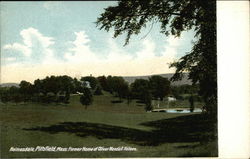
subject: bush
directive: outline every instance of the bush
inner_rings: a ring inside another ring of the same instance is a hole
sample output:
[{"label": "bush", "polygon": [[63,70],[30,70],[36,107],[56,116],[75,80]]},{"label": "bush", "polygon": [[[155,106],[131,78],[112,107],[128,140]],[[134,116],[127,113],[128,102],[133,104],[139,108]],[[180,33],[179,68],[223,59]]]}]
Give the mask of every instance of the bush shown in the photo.
[{"label": "bush", "polygon": [[64,101],[62,101],[66,104],[69,104],[70,94],[70,92],[66,92],[64,99]]},{"label": "bush", "polygon": [[85,109],[87,109],[88,106],[92,104],[93,100],[93,97],[90,90],[88,88],[84,88],[83,90],[83,94],[80,98],[80,101],[82,105],[85,105]]},{"label": "bush", "polygon": [[100,85],[97,85],[97,87],[94,93],[94,95],[102,95],[103,93],[102,94],[102,89]]},{"label": "bush", "polygon": [[153,109],[151,101],[152,101],[152,97],[150,93],[148,92],[144,92],[144,96],[145,110],[147,111],[151,111]]},{"label": "bush", "polygon": [[147,111],[151,111],[153,108],[151,104],[147,103],[145,107],[146,112]]},{"label": "bush", "polygon": [[194,110],[194,97],[191,95],[189,98],[190,108],[190,112],[193,112]]},{"label": "bush", "polygon": [[1,101],[4,103],[6,103],[11,101],[11,96],[7,93],[2,93],[0,97]]}]

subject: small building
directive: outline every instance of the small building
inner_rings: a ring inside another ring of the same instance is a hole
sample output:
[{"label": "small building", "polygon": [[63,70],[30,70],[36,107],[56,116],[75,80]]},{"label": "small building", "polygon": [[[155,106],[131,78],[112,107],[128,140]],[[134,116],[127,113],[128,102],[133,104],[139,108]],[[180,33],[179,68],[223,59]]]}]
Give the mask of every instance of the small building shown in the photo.
[{"label": "small building", "polygon": [[77,91],[76,94],[81,95],[83,95],[83,93]]},{"label": "small building", "polygon": [[167,99],[169,102],[174,101],[176,101],[176,98],[172,97],[167,97]]},{"label": "small building", "polygon": [[91,86],[89,81],[83,81],[83,85],[87,88],[91,89]]}]

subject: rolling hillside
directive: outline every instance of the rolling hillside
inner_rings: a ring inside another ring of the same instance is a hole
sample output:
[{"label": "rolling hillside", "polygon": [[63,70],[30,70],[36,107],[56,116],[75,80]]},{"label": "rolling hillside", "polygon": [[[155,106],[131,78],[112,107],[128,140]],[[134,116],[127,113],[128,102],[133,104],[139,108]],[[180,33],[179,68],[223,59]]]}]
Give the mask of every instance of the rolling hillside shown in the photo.
[{"label": "rolling hillside", "polygon": [[2,83],[1,85],[0,83],[0,87],[13,87],[11,86],[19,87],[19,84],[17,83]]},{"label": "rolling hillside", "polygon": [[[147,79],[151,76],[153,75],[147,75],[145,76],[125,76],[123,77],[125,80],[126,81],[130,84],[132,83],[137,79]],[[184,78],[183,79],[179,81],[171,82],[172,85],[182,85],[186,84],[190,85],[192,84],[191,80],[189,80],[187,75],[189,74],[184,74]],[[156,74],[166,78],[170,79],[173,75],[173,73],[168,73],[170,74]]]}]

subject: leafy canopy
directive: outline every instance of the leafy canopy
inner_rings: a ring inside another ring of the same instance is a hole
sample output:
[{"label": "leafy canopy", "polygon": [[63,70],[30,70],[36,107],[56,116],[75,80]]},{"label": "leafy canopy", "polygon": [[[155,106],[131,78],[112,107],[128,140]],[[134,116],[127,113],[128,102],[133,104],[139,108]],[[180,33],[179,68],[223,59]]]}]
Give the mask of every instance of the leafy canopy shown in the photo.
[{"label": "leafy canopy", "polygon": [[195,33],[195,37],[197,40],[193,45],[192,50],[177,61],[173,62],[170,67],[175,67],[176,69],[175,75],[173,76],[172,80],[180,80],[183,76],[182,72],[189,72],[189,78],[192,79],[193,83],[199,83],[200,87],[200,93],[203,97],[208,110],[216,110],[217,102],[217,85],[216,40],[216,0],[161,0],[163,1],[155,0],[119,0],[117,6],[111,6],[106,8],[104,13],[101,14],[96,23],[100,28],[109,31],[112,27],[114,30],[114,38],[122,34],[126,34],[125,45],[129,43],[130,36],[134,34],[139,34],[142,28],[147,26],[151,21],[152,25],[155,23],[161,23],[161,28],[160,32],[167,36],[171,34],[177,37],[181,35],[181,32],[193,29]]},{"label": "leafy canopy", "polygon": [[100,26],[100,29],[104,29],[108,31],[112,28],[114,28],[114,38],[124,33],[128,34],[127,35],[126,44],[128,43],[131,35],[140,33],[141,28],[146,26],[148,22],[152,21],[161,23],[161,32],[167,35],[171,34],[176,36],[180,36],[181,32],[185,30],[189,30],[193,28],[197,33],[197,37],[200,33],[200,25],[207,20],[204,15],[206,14],[205,12],[206,8],[212,10],[209,12],[214,12],[214,8],[207,8],[214,5],[215,1],[204,2],[204,0],[165,0],[161,1],[155,0],[119,0],[117,6],[113,6],[106,8],[104,13],[98,18],[96,23]]},{"label": "leafy canopy", "polygon": [[163,98],[169,94],[170,90],[170,81],[168,79],[158,75],[154,75],[154,76],[149,77],[150,88],[152,92],[152,95],[156,98],[161,98],[159,99],[163,100]]},{"label": "leafy canopy", "polygon": [[83,88],[83,94],[80,98],[80,101],[82,105],[85,105],[85,109],[87,109],[88,106],[92,104],[93,100],[93,96],[91,92],[88,88]]}]

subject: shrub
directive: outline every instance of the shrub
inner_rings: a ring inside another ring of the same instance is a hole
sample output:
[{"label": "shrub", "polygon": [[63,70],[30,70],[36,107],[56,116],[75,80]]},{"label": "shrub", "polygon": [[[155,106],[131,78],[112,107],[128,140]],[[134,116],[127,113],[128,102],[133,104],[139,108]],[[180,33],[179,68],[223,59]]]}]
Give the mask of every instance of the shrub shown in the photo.
[{"label": "shrub", "polygon": [[94,95],[102,95],[103,93],[102,94],[102,89],[100,85],[97,85],[96,89],[94,93]]},{"label": "shrub", "polygon": [[87,109],[88,106],[92,104],[93,100],[93,97],[91,92],[88,88],[84,88],[83,90],[83,94],[80,98],[80,101],[82,105],[85,105],[85,109]]},{"label": "shrub", "polygon": [[150,93],[148,92],[144,92],[144,96],[145,110],[147,111],[151,111],[153,109],[151,101],[152,101],[152,97]]},{"label": "shrub", "polygon": [[194,97],[192,95],[189,97],[190,107],[190,112],[193,112],[194,110]]}]

